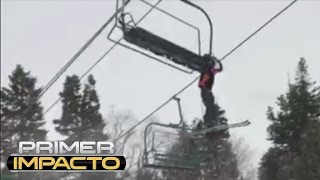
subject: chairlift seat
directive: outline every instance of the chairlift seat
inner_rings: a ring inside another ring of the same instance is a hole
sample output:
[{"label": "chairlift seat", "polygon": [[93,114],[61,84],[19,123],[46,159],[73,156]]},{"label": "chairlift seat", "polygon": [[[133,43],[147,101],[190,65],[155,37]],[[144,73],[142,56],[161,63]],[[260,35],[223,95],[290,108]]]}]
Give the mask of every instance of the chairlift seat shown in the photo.
[{"label": "chairlift seat", "polygon": [[176,63],[189,68],[196,71],[201,72],[207,68],[210,60],[207,59],[173,43],[154,34],[142,28],[138,27],[132,27],[124,31],[124,39],[129,42],[139,47],[150,51],[157,55],[163,56],[171,60]]}]

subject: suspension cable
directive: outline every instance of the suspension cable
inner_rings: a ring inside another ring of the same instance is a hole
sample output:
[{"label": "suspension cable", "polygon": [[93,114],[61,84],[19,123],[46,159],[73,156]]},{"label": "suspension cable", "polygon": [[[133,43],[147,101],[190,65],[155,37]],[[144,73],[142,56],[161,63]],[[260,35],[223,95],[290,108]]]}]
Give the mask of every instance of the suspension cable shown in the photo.
[{"label": "suspension cable", "polygon": [[298,1],[299,0],[294,0],[284,8],[271,18],[265,23],[255,31],[249,36],[241,42],[230,51],[224,56],[220,59],[222,61],[230,55],[240,47],[254,36],[265,27],[269,24],[275,19],[279,16],[284,12]]},{"label": "suspension cable", "polygon": [[123,8],[120,8],[119,11],[117,11],[107,20],[93,36],[85,43],[71,59],[60,69],[50,81],[46,84],[41,92],[37,98],[37,100],[44,95],[47,90],[52,86],[67,69],[75,62],[78,58],[91,44],[102,32],[111,22],[113,19],[118,13]]},{"label": "suspension cable", "polygon": [[[157,108],[142,119],[135,125],[133,126],[117,138],[116,141],[117,141],[122,138],[127,134],[147,120],[154,114],[167,104],[175,97],[183,92],[188,88],[201,77],[199,76],[198,76],[175,94],[162,104],[159,106]],[[271,22],[284,12],[295,3],[299,0],[294,0],[288,5],[278,13],[265,23],[259,28],[249,36],[241,42],[234,48],[224,56],[223,56],[221,60],[223,60],[234,52],[246,42],[250,39]]]},{"label": "suspension cable", "polygon": [[[85,73],[81,75],[80,80],[81,80],[86,76],[109,54],[120,42],[124,37],[122,37],[116,41],[115,42],[100,58],[96,60],[94,64],[93,64],[87,69]],[[150,12],[163,0],[160,0],[155,4],[138,20],[136,24],[138,25],[140,23],[146,18],[146,16],[150,14]],[[59,97],[44,111],[44,115],[48,113],[54,106],[58,104],[58,102],[63,98]],[[122,9],[120,7],[117,12]],[[127,2],[129,2],[128,0]]]}]

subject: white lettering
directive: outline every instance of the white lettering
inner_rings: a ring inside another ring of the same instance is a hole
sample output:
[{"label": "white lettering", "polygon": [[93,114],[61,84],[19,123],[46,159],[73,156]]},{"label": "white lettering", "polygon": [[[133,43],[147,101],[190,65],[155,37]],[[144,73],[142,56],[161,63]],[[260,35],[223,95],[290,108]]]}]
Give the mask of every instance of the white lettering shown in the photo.
[{"label": "white lettering", "polygon": [[29,151],[34,150],[36,146],[34,142],[26,141],[20,141],[19,144],[19,154],[23,154],[25,150],[26,151]]},{"label": "white lettering", "polygon": [[83,154],[95,154],[96,152],[97,151],[93,150],[93,145],[97,144],[93,141],[87,141],[85,142],[80,142],[80,153]]},{"label": "white lettering", "polygon": [[48,154],[64,154],[70,152],[73,154],[97,154],[106,153],[113,154],[114,152],[114,145],[112,142],[102,141],[96,141],[98,142],[92,141],[76,141],[74,142],[70,145],[68,145],[64,142],[60,141],[54,142],[40,141],[36,142],[26,141],[20,141],[18,147],[19,145],[19,154],[27,153],[35,152],[33,153],[39,154],[44,152]]},{"label": "white lettering", "polygon": [[[75,141],[72,145],[68,147],[69,146],[64,143],[65,142],[60,142],[59,145],[59,153],[62,154],[66,152],[72,152],[73,148],[74,149],[76,150],[76,154],[79,154],[79,141]],[[63,150],[65,149],[66,151]]]},{"label": "white lettering", "polygon": [[113,154],[114,152],[114,144],[111,142],[106,142],[101,141],[97,142],[97,154],[99,154],[103,151],[109,151],[110,154]]},{"label": "white lettering", "polygon": [[36,143],[36,153],[39,154],[40,154],[41,151],[48,151],[49,154],[53,154],[53,144],[50,142],[42,141],[40,141]]}]

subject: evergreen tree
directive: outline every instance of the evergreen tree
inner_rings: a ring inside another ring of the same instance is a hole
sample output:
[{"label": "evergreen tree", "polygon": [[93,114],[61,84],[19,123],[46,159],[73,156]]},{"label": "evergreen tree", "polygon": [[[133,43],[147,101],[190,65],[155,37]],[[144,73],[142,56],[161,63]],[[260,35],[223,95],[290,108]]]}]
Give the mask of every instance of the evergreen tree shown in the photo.
[{"label": "evergreen tree", "polygon": [[299,63],[295,80],[295,83],[289,85],[289,91],[285,95],[281,95],[278,99],[277,103],[280,109],[275,116],[275,114],[270,106],[267,113],[268,118],[273,123],[269,126],[268,130],[270,138],[269,139],[276,145],[280,146],[284,148],[289,148],[290,151],[296,153],[301,153],[300,148],[304,130],[308,124],[309,121],[315,121],[319,115],[320,108],[319,99],[319,88],[314,86],[315,82],[311,82],[309,76],[307,69],[306,61],[302,58]]},{"label": "evergreen tree", "polygon": [[[315,168],[319,171],[319,166],[315,163],[319,163],[319,153],[315,153],[319,148],[320,139],[316,132],[319,125],[320,109],[320,89],[310,79],[307,69],[306,62],[302,57],[298,64],[295,81],[293,84],[289,84],[289,89],[287,93],[279,97],[277,103],[279,111],[275,113],[271,107],[268,108],[267,115],[268,119],[272,122],[268,128],[269,138],[275,146],[267,152],[262,159],[260,170],[260,179],[271,179],[278,180],[295,178],[300,179],[296,176],[299,174],[301,180],[307,177],[307,174]],[[303,164],[307,165],[311,160],[313,165],[305,166],[306,170],[305,173],[298,171],[300,173],[297,174],[297,167]]]},{"label": "evergreen tree", "polygon": [[62,114],[61,119],[57,119],[53,122],[59,126],[56,127],[56,131],[57,131],[63,135],[67,136],[70,142],[78,140],[82,140],[82,134],[80,130],[81,126],[80,108],[81,106],[81,93],[80,95],[81,86],[80,81],[78,76],[75,75],[70,77],[68,76],[64,84],[64,90],[60,94],[62,101],[63,106],[62,107]]},{"label": "evergreen tree", "polygon": [[82,136],[86,137],[87,139],[99,141],[100,140],[104,140],[108,139],[108,136],[103,132],[105,125],[103,118],[99,111],[100,109],[100,104],[99,99],[97,93],[95,89],[95,83],[96,83],[92,75],[88,75],[88,83],[86,84],[82,95],[80,113],[82,120],[82,128],[86,128],[82,131]]},{"label": "evergreen tree", "polygon": [[[42,111],[43,109],[38,99],[37,98],[41,92],[41,88],[36,88],[36,77],[31,76],[30,72],[26,72],[21,65],[17,65],[16,68],[9,77],[9,88],[1,87],[1,150],[2,160],[6,160],[7,157],[12,153],[17,153],[18,149],[18,145],[19,141],[38,141],[45,140],[47,131],[41,128],[44,124]],[[27,178],[32,179],[32,176]]]},{"label": "evergreen tree", "polygon": [[[100,111],[100,104],[99,99],[97,93],[95,89],[95,81],[92,75],[88,76],[88,82],[84,86],[84,88],[81,92],[81,86],[79,77],[75,75],[71,76],[72,77],[67,77],[64,86],[64,90],[60,94],[63,103],[61,119],[54,120],[54,123],[57,124],[56,130],[63,135],[67,136],[66,142],[71,143],[75,141],[92,141],[107,140],[108,136],[104,133],[104,129],[105,125],[103,118],[99,111]],[[80,179],[102,179],[107,175],[96,173],[82,173]]]},{"label": "evergreen tree", "polygon": [[[200,180],[207,180],[214,179],[218,180],[233,179],[237,179],[239,175],[236,158],[234,153],[233,153],[231,144],[228,140],[229,138],[229,134],[228,130],[226,130],[205,135],[202,139],[195,139],[190,137],[184,136],[182,133],[177,144],[173,146],[172,152],[182,152],[187,150],[191,154],[197,155],[202,154],[207,158],[200,168],[195,171],[171,170],[164,170],[163,172],[165,179],[171,179]],[[224,117],[225,111],[221,109],[218,105],[214,106],[217,108],[219,113],[218,120],[221,124],[228,124],[228,120]],[[203,122],[195,122],[192,126],[196,131],[200,127]]]},{"label": "evergreen tree", "polygon": [[259,170],[259,179],[262,180],[270,180],[268,179],[277,180],[281,180],[289,178],[287,177],[292,177],[293,170],[291,165],[292,165],[294,157],[294,155],[289,152],[285,149],[284,149],[277,147],[273,147],[268,150],[268,151],[262,158]]},{"label": "evergreen tree", "polygon": [[308,127],[303,138],[303,143],[301,147],[302,154],[294,160],[293,167],[294,176],[298,179],[308,179],[306,180],[320,179],[320,154],[319,156],[320,148],[320,120],[319,118],[318,122],[312,123],[312,125],[308,125]]},{"label": "evergreen tree", "polygon": [[[240,176],[237,165],[236,157],[232,149],[232,144],[228,141],[230,136],[228,130],[217,132],[216,133],[208,134],[205,144],[202,145],[207,147],[209,155],[209,161],[207,165],[203,169],[204,174],[203,175],[205,180],[214,179],[220,180],[229,179],[236,179]],[[225,111],[221,109],[217,104],[216,106],[219,113],[219,118],[220,124],[228,124],[228,120],[225,116]]]},{"label": "evergreen tree", "polygon": [[92,75],[88,76],[88,82],[84,85],[85,87],[81,93],[81,85],[78,76],[75,75],[67,78],[66,79],[63,92],[59,94],[62,98],[63,105],[62,110],[63,110],[61,119],[53,121],[57,124],[56,130],[62,134],[68,136],[68,141],[72,142],[74,141],[107,140],[107,135],[103,132],[105,125],[103,118],[100,112],[100,104],[99,99],[97,93],[95,89],[95,81]]}]

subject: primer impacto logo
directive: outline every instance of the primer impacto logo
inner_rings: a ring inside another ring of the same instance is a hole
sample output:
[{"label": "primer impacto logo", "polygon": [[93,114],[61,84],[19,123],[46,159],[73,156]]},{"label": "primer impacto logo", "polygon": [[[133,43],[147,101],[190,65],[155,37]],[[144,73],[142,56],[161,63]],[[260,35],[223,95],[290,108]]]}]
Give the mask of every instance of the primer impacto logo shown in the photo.
[{"label": "primer impacto logo", "polygon": [[[63,172],[68,171],[75,172],[73,171],[84,172],[103,172],[124,170],[127,162],[123,156],[112,155],[114,151],[114,145],[112,142],[100,141],[77,141],[70,145],[63,142],[53,142],[41,141],[37,142],[25,141],[21,141],[19,144],[19,154],[11,154],[7,161],[7,166],[11,172],[50,172],[61,171]],[[110,155],[104,155],[106,154],[112,154]]]}]

